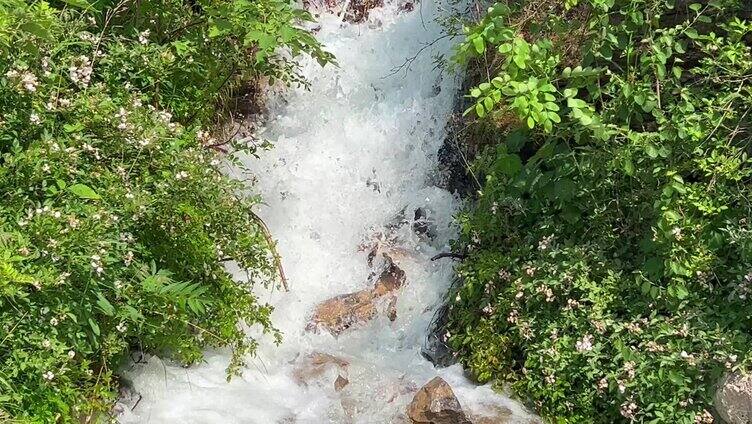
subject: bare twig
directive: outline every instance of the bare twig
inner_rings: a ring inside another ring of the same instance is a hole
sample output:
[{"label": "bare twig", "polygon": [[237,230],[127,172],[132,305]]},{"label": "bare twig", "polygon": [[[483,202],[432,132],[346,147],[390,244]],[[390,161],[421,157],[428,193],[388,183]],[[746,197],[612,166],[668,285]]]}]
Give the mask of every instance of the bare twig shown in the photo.
[{"label": "bare twig", "polygon": [[425,43],[411,58],[406,59],[404,63],[392,69],[392,72],[391,72],[385,76],[381,77],[381,79],[385,79],[390,77],[398,73],[404,69],[406,73],[410,70],[413,63],[424,51],[435,44],[443,39],[447,38],[451,36],[450,34],[445,34],[429,43]]},{"label": "bare twig", "polygon": [[446,252],[438,254],[431,258],[431,261],[435,261],[439,259],[446,258],[460,259],[461,260],[466,258],[465,254],[449,252]]},{"label": "bare twig", "polygon": [[281,257],[278,252],[276,248],[276,244],[267,225],[265,223],[259,216],[252,211],[249,211],[251,216],[257,223],[261,229],[274,258],[275,264],[278,269],[281,281],[285,291],[289,291],[287,280],[282,264]]}]

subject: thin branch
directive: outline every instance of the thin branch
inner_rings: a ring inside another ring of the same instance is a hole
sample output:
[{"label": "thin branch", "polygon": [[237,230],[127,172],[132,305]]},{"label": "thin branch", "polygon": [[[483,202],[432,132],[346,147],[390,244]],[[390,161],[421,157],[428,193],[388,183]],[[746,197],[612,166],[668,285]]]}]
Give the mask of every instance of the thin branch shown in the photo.
[{"label": "thin branch", "polygon": [[276,244],[267,225],[265,223],[255,212],[249,211],[250,215],[257,223],[261,229],[274,258],[275,264],[278,269],[282,284],[285,290],[289,292],[288,282],[282,265],[281,257],[276,248]]},{"label": "thin branch", "polygon": [[406,59],[404,63],[392,69],[392,72],[385,76],[381,77],[381,79],[385,79],[390,77],[398,73],[405,68],[405,72],[409,71],[414,61],[427,49],[443,39],[447,38],[451,36],[450,34],[445,34],[429,43],[425,43],[411,58]]},{"label": "thin branch", "polygon": [[429,260],[434,261],[435,261],[439,259],[446,258],[450,258],[462,260],[466,258],[465,254],[449,252],[445,252],[436,255]]}]

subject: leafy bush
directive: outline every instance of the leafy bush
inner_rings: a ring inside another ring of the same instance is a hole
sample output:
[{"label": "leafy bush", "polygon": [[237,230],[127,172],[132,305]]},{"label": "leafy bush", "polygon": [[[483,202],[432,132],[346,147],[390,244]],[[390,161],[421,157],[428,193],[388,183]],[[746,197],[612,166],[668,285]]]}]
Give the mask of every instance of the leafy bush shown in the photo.
[{"label": "leafy bush", "polygon": [[476,201],[461,215],[465,260],[458,270],[463,281],[450,308],[449,343],[481,381],[507,382],[553,423],[603,422],[712,423],[712,394],[720,376],[749,364],[752,327],[752,164],[749,157],[752,146],[752,27],[742,1],[714,0],[697,3],[668,0],[570,0],[566,2],[496,2],[478,25],[467,28],[467,39],[458,47],[457,60],[478,65],[485,80],[468,93],[472,103],[466,114],[480,117],[472,142],[482,147],[472,169],[483,183]]},{"label": "leafy bush", "polygon": [[[0,420],[13,419],[23,422],[70,422],[105,411],[114,397],[114,370],[131,347],[167,354],[187,363],[198,361],[205,346],[230,346],[234,353],[228,372],[236,372],[257,344],[245,336],[243,326],[256,326],[279,338],[269,319],[272,307],[259,303],[249,290],[250,283],[272,284],[275,272],[267,240],[252,209],[259,199],[240,195],[245,185],[219,172],[226,143],[209,136],[219,108],[237,88],[262,78],[292,83],[302,81],[292,59],[308,53],[324,64],[332,59],[308,32],[296,25],[311,18],[285,0],[181,1],[174,0],[108,1],[63,0],[59,2],[0,0],[0,276]],[[234,261],[249,273],[248,285],[235,283],[223,264]],[[254,150],[252,142],[232,145],[235,150]]]}]

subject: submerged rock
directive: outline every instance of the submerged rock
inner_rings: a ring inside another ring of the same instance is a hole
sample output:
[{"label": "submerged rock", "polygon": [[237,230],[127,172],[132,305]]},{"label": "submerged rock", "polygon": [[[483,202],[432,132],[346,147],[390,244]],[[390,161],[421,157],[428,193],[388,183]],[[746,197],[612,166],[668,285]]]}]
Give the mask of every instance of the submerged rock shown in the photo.
[{"label": "submerged rock", "polygon": [[[405,272],[389,260],[387,267],[376,280],[373,288],[341,295],[328,299],[317,306],[306,329],[312,331],[322,328],[336,336],[356,324],[362,324],[374,318],[378,313],[377,302],[386,295],[395,296],[394,292],[405,283]],[[396,317],[396,311],[388,315]]]},{"label": "submerged rock", "polygon": [[714,404],[719,416],[725,421],[730,424],[747,424],[752,423],[752,374],[733,373],[724,377],[719,386],[715,396]]},{"label": "submerged rock", "polygon": [[349,384],[349,380],[341,375],[338,375],[337,379],[335,380],[334,385],[335,391],[339,392],[340,391],[346,386]]},{"label": "submerged rock", "polygon": [[375,298],[371,290],[363,290],[358,292],[341,295],[329,299],[318,305],[310,322],[306,329],[310,331],[316,331],[321,326],[332,334],[336,336],[356,324],[366,322],[374,318],[377,314],[377,310],[374,302]]},{"label": "submerged rock", "polygon": [[407,411],[407,415],[414,424],[471,424],[450,386],[441,377],[435,377],[419,390],[408,407]]},{"label": "submerged rock", "polygon": [[[337,381],[341,378],[346,380],[349,362],[341,358],[322,352],[314,352],[297,361],[293,374],[293,379],[300,385],[307,385],[312,380],[321,376],[330,369],[337,369],[338,373]],[[338,384],[335,380],[335,387]]]},{"label": "submerged rock", "polygon": [[496,405],[488,406],[485,411],[477,413],[471,413],[470,417],[472,424],[506,424],[510,422],[513,415],[511,409]]}]

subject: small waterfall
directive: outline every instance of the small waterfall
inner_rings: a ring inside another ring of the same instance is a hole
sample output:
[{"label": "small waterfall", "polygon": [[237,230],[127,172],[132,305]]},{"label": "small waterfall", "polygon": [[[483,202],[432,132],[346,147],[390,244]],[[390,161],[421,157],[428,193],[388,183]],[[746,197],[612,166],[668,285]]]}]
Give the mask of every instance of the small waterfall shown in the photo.
[{"label": "small waterfall", "polygon": [[[257,209],[277,240],[291,292],[257,290],[260,299],[275,304],[274,323],[285,335],[281,347],[260,336],[261,348],[242,377],[225,382],[226,352],[208,351],[205,362],[186,369],[153,356],[143,364],[134,364],[125,374],[143,397],[137,407],[119,417],[123,423],[229,424],[234,423],[389,423],[398,421],[417,389],[438,374],[448,382],[464,407],[483,408],[494,404],[511,410],[510,422],[527,422],[530,417],[521,405],[492,391],[488,386],[477,386],[466,380],[459,365],[436,370],[420,353],[430,321],[453,280],[452,260],[430,261],[431,256],[449,249],[449,242],[458,232],[452,220],[461,202],[437,183],[438,152],[446,136],[445,129],[458,87],[458,79],[436,67],[435,57],[451,55],[452,43],[434,19],[442,14],[441,0],[421,0],[410,13],[392,3],[372,12],[366,24],[344,24],[337,16],[322,14],[317,36],[335,56],[341,66],[321,68],[313,61],[303,63],[303,72],[310,82],[310,90],[292,89],[270,99],[271,116],[260,136],[273,142],[274,148],[245,163],[259,179],[256,188],[267,204]],[[376,248],[391,255],[405,274],[405,283],[396,292],[396,302],[367,322],[349,328],[336,337],[326,331],[306,331],[315,306],[335,296],[370,288],[384,259],[368,255]]]}]

